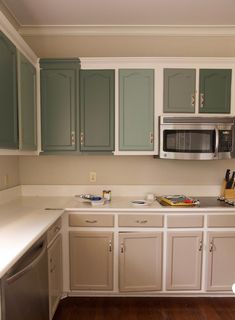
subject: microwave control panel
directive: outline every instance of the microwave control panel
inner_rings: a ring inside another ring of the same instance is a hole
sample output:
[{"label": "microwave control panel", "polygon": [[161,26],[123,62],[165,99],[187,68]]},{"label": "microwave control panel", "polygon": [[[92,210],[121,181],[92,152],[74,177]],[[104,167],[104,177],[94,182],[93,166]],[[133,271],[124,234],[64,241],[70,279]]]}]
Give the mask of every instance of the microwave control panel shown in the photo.
[{"label": "microwave control panel", "polygon": [[218,151],[221,152],[231,152],[232,150],[232,138],[233,140],[232,134],[232,130],[219,130],[219,144]]}]

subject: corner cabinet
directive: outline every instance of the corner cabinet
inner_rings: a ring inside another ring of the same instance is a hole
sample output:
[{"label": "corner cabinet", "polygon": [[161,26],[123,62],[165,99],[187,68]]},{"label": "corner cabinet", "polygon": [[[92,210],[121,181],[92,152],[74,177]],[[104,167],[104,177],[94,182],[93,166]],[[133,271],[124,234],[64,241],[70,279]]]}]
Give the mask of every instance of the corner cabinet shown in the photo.
[{"label": "corner cabinet", "polygon": [[200,69],[199,90],[199,113],[230,113],[231,93],[231,83],[232,69]]},{"label": "corner cabinet", "polygon": [[114,107],[115,103],[114,99],[115,81],[114,83],[115,75],[114,70],[81,70],[80,73],[80,150],[89,152],[96,151],[114,151]]},{"label": "corner cabinet", "polygon": [[41,75],[41,111],[42,133],[42,151],[74,151],[79,150],[78,137],[77,138],[78,110],[78,73],[80,64],[78,59],[71,60],[71,59],[58,60],[52,59],[40,59]]},{"label": "corner cabinet", "polygon": [[16,48],[12,42],[0,31],[0,98],[1,96],[0,103],[0,148],[13,149],[18,149],[18,128],[17,105],[17,80],[16,69],[17,59]]},{"label": "corner cabinet", "polygon": [[36,69],[22,54],[18,52],[17,57],[17,64],[18,70],[17,74],[18,78],[18,99],[19,121],[19,146],[20,150],[37,150],[37,121],[36,98]]},{"label": "corner cabinet", "polygon": [[112,290],[113,286],[113,232],[92,232],[86,231],[82,232],[74,231],[70,231],[70,284],[71,290]]},{"label": "corner cabinet", "polygon": [[154,69],[120,69],[119,72],[119,151],[154,151],[154,74]]},{"label": "corner cabinet", "polygon": [[161,283],[162,275],[162,232],[127,232],[125,233],[119,233],[119,248],[120,254],[119,259],[119,272],[120,276],[119,283],[119,287],[120,291],[152,291],[161,290],[162,282]]}]

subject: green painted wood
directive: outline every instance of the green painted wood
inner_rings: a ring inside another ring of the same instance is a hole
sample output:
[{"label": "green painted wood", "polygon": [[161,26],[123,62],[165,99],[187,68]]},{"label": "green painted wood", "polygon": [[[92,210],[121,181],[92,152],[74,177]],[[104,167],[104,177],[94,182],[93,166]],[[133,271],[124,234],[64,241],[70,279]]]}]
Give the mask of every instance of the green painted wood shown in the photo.
[{"label": "green painted wood", "polygon": [[18,68],[18,99],[19,121],[20,150],[37,150],[37,121],[36,98],[36,69],[22,54],[18,52],[17,56],[18,60],[17,62]]},{"label": "green painted wood", "polygon": [[78,115],[77,110],[78,105],[77,98],[78,74],[79,65],[78,60],[69,62],[68,60],[59,60],[54,61],[42,60],[40,64],[42,68],[41,71],[41,110],[42,132],[42,147],[43,151],[76,151],[78,142],[77,131],[77,119]]},{"label": "green painted wood", "polygon": [[[200,69],[199,98],[199,113],[230,113],[231,95],[231,79],[232,73],[231,69]],[[205,101],[202,104],[202,98]],[[200,96],[204,94],[204,97]]]},{"label": "green painted wood", "polygon": [[115,75],[114,70],[80,70],[80,130],[82,139],[80,145],[80,151],[114,151],[114,108],[115,104],[114,97],[114,89],[115,91],[114,83]]},{"label": "green painted wood", "polygon": [[196,79],[196,69],[180,69],[174,68],[176,69],[164,69],[164,98],[163,107],[164,113],[195,113],[195,101]]},{"label": "green painted wood", "polygon": [[16,72],[17,68],[16,63],[16,48],[4,34],[0,31],[0,148],[18,149],[18,129],[17,106],[17,79]]},{"label": "green painted wood", "polygon": [[119,149],[125,151],[150,151],[154,148],[151,136],[154,132],[154,70],[150,69],[121,69],[119,72],[119,142]]}]

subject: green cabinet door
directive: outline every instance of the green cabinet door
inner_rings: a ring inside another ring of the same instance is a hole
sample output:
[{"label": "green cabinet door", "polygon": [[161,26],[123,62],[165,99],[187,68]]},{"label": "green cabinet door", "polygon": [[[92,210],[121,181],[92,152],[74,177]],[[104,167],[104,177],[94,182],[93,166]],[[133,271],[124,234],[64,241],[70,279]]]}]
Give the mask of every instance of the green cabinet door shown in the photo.
[{"label": "green cabinet door", "polygon": [[200,72],[199,95],[199,113],[230,113],[231,93],[231,77],[232,73],[231,69],[201,69]]},{"label": "green cabinet door", "polygon": [[18,99],[19,121],[19,136],[20,144],[19,146],[21,150],[37,150],[37,122],[36,99],[36,70],[34,67],[22,54],[18,52],[17,56],[18,60],[17,62],[18,68]]},{"label": "green cabinet door", "polygon": [[16,48],[7,38],[1,31],[0,34],[0,148],[18,149],[18,130],[17,107],[17,93],[16,64]]},{"label": "green cabinet door", "polygon": [[174,68],[176,69],[164,69],[164,96],[163,109],[164,113],[195,113],[195,99],[196,77],[196,69],[180,69]]},{"label": "green cabinet door", "polygon": [[114,96],[114,81],[115,75],[114,70],[81,70],[80,74],[80,137],[81,141],[80,146],[80,151],[113,151],[114,149]]},{"label": "green cabinet door", "polygon": [[121,69],[119,72],[119,143],[119,150],[128,151],[152,151],[154,148],[153,142],[154,126],[154,70],[150,69]]},{"label": "green cabinet door", "polygon": [[70,60],[42,60],[40,61],[41,71],[41,111],[42,133],[42,151],[77,151],[77,145],[76,126],[77,124],[77,96],[78,74],[79,64],[78,60],[68,61]]}]

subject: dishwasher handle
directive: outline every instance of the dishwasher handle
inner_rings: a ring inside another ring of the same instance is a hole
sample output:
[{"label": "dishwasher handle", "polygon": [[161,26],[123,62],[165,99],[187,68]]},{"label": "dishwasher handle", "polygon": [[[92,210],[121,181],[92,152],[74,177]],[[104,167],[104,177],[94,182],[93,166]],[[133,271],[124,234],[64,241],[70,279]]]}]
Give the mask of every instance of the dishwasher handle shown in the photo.
[{"label": "dishwasher handle", "polygon": [[[34,267],[41,259],[46,251],[47,247],[46,244],[46,240],[43,240],[37,247],[36,251],[40,251],[39,252],[35,258],[27,265],[20,270],[15,273],[6,279],[6,282],[9,284],[13,283],[15,281],[20,278],[29,271],[34,268]],[[33,254],[35,251],[31,254],[33,255]]]}]

